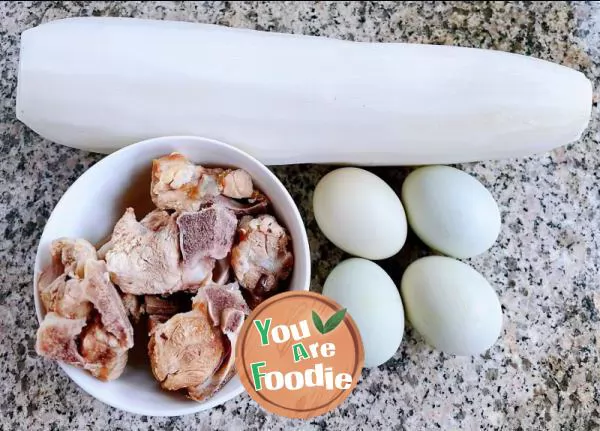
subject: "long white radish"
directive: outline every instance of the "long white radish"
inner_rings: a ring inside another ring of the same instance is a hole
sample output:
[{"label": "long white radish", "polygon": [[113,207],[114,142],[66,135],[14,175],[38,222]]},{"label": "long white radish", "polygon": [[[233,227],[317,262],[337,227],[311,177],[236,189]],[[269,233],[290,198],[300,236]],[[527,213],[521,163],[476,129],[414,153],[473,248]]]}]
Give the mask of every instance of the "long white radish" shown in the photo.
[{"label": "long white radish", "polygon": [[114,18],[76,18],[50,22],[22,33],[16,116],[43,137],[65,145],[106,153],[146,138],[168,135],[197,135],[221,140],[247,151],[266,164],[314,163],[348,163],[362,165],[405,165],[460,162],[520,156],[543,152],[578,139],[588,124],[592,101],[591,83],[582,73],[556,64],[524,56],[488,50],[398,43],[359,43],[316,37],[271,33],[191,23]]}]

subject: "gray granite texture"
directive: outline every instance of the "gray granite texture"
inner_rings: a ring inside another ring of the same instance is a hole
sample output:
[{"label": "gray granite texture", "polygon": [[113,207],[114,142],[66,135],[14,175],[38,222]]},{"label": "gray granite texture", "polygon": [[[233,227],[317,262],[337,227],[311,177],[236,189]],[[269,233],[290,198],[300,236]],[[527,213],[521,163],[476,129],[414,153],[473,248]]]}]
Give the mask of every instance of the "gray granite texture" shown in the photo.
[{"label": "gray granite texture", "polygon": [[[32,294],[32,269],[37,243],[52,208],[71,183],[102,156],[58,146],[41,138],[15,119],[15,96],[20,32],[40,23],[71,16],[127,16],[180,20],[365,41],[405,41],[491,48],[530,55],[567,65],[586,73],[597,88],[600,83],[600,7],[592,2],[337,2],[3,2],[0,6],[0,341],[0,429],[124,429],[331,430],[362,429],[428,430],[432,429],[579,430],[600,429],[600,216],[598,108],[594,103],[591,126],[580,141],[550,153],[522,159],[467,164],[459,166],[482,181],[498,201],[504,225],[496,245],[484,255],[468,261],[492,283],[500,296],[506,323],[500,340],[486,354],[469,358],[448,356],[433,350],[408,326],[399,352],[383,366],[364,371],[358,387],[339,409],[313,420],[289,420],[266,413],[245,394],[213,410],[180,418],[158,418],[135,416],[110,408],[82,392],[55,364],[37,357],[34,350],[35,319]],[[312,289],[319,291],[328,272],[344,255],[327,241],[317,229],[310,207],[311,192],[318,179],[331,168],[320,166],[273,167],[298,202],[307,225],[313,257]],[[382,264],[396,281],[410,260],[430,252],[411,234],[406,247],[395,257]],[[397,188],[408,171],[404,168],[374,168],[391,185]]]}]

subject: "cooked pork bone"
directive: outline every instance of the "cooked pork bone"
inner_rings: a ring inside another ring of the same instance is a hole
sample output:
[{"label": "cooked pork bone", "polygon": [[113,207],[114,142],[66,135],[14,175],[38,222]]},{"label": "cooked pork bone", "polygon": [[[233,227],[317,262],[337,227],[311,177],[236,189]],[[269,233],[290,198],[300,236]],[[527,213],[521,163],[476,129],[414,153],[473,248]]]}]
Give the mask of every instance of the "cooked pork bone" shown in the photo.
[{"label": "cooked pork bone", "polygon": [[41,355],[51,359],[64,362],[75,366],[87,368],[85,359],[79,354],[77,343],[78,338],[86,324],[86,318],[75,319],[71,319],[63,317],[54,312],[48,312],[44,318],[37,332],[36,345],[36,352]]},{"label": "cooked pork bone", "polygon": [[183,287],[179,289],[191,292],[196,292],[198,288],[211,281],[216,259],[208,258],[202,258],[182,263],[182,283]]},{"label": "cooked pork bone", "polygon": [[254,295],[261,296],[275,290],[280,280],[286,279],[290,274],[293,263],[293,257],[290,251],[290,240],[284,228],[280,226],[274,217],[270,215],[261,215],[255,218],[248,216],[243,217],[238,226],[239,243],[232,248],[232,266],[237,279],[242,287],[246,288]]},{"label": "cooked pork bone", "polygon": [[188,389],[188,395],[193,399],[197,401],[203,401],[211,397],[227,383],[235,374],[235,352],[237,339],[245,318],[245,313],[239,310],[232,308],[226,308],[221,315],[221,331],[225,334],[229,341],[228,355],[217,371],[208,379],[202,384]]},{"label": "cooked pork bone", "polygon": [[193,308],[207,310],[213,324],[220,327],[221,332],[227,337],[229,346],[225,353],[223,361],[218,370],[202,384],[188,388],[188,394],[193,400],[202,401],[210,397],[231,379],[235,373],[235,350],[237,338],[246,315],[250,312],[249,308],[240,292],[238,282],[225,285],[210,284],[201,288],[193,300]]},{"label": "cooked pork bone", "polygon": [[83,239],[74,239],[62,238],[52,242],[51,249],[51,254],[53,259],[59,257],[64,268],[63,272],[70,277],[74,278],[76,277],[83,278],[83,272],[86,261],[90,259],[97,260],[96,248],[87,241]]},{"label": "cooked pork bone", "polygon": [[180,245],[184,263],[192,262],[196,260],[208,257],[216,259],[223,259],[228,255],[232,247],[237,225],[237,218],[232,212],[221,206],[214,205],[196,212],[183,212],[177,219],[180,235]]},{"label": "cooked pork bone", "polygon": [[233,309],[241,311],[245,315],[249,314],[250,310],[240,291],[237,281],[227,285],[209,284],[200,289],[193,300],[193,307],[204,303],[214,326],[221,326],[221,315],[228,309]]},{"label": "cooked pork bone", "polygon": [[85,361],[87,369],[96,377],[102,380],[113,380],[121,375],[126,365],[128,356],[128,349],[122,347],[120,342],[113,335],[108,332],[102,324],[99,318],[96,317],[92,322],[84,328],[81,337],[81,354]]},{"label": "cooked pork bone", "polygon": [[38,280],[38,287],[40,291],[43,291],[60,276],[63,274],[69,277],[76,278],[83,278],[83,267],[87,259],[96,259],[97,257],[95,248],[88,242],[82,239],[77,239],[62,238],[52,241],[50,251],[52,262],[42,272]]},{"label": "cooked pork bone", "polygon": [[55,312],[64,317],[72,319],[86,318],[92,310],[92,304],[85,299],[85,290],[83,286],[84,281],[77,279],[67,279],[67,275],[63,274],[58,277],[49,285],[43,288],[39,286],[40,298],[46,312]]},{"label": "cooked pork bone", "polygon": [[[38,281],[38,289],[43,303],[44,301],[44,292],[48,292],[47,295],[50,295],[49,291],[50,292],[57,290],[57,286],[50,287],[58,278],[62,277],[65,282],[67,275],[64,275],[64,267],[61,262],[59,258],[55,260],[54,255],[50,264],[42,270],[39,276]],[[49,307],[44,303],[47,311]]]},{"label": "cooked pork bone", "polygon": [[[110,280],[105,262],[96,260],[94,256],[84,261],[80,271],[69,271],[73,275],[79,275],[83,278],[68,278],[67,274],[61,275],[39,293],[47,313],[37,333],[36,350],[40,355],[84,368],[100,380],[111,380],[117,378],[123,371],[127,358],[127,352],[133,345],[133,329],[127,317],[126,311],[118,292]],[[91,324],[85,324],[92,318]],[[66,264],[65,271],[69,270]]]},{"label": "cooked pork bone", "polygon": [[[87,370],[96,377],[106,381],[115,379],[121,375],[127,361],[127,349],[122,349],[112,335],[108,334],[97,320],[86,326],[86,319],[69,319],[61,316],[51,311],[45,317],[38,330],[36,346],[36,350],[39,354],[51,359],[64,362]],[[78,349],[78,344],[81,345],[81,353]]]},{"label": "cooked pork bone", "polygon": [[215,182],[214,187],[209,187],[205,184],[205,194],[201,194],[200,182],[202,174],[200,170],[198,169],[182,155],[175,153],[153,160],[152,172],[151,193],[152,200],[159,209],[187,210],[191,211],[198,210],[202,202],[210,196],[218,194],[218,188]]},{"label": "cooked pork bone", "polygon": [[85,296],[94,306],[100,316],[103,327],[106,331],[114,336],[118,342],[120,347],[128,349],[133,346],[133,329],[128,319],[126,310],[120,297],[115,287],[111,283],[105,262],[101,261],[87,260],[85,267]]},{"label": "cooked pork bone", "polygon": [[164,389],[171,390],[177,390],[192,386],[200,385],[210,378],[222,362],[225,348],[223,337],[218,328],[213,326],[206,311],[195,308],[188,312],[177,314],[164,323],[156,324],[150,335],[148,348],[152,370],[154,375]]},{"label": "cooked pork bone", "polygon": [[[49,285],[39,284],[40,297],[46,312],[55,312],[63,317],[72,319],[87,318],[94,307],[99,312],[104,326],[118,339],[123,347],[131,347],[133,340],[133,330],[127,319],[127,315],[122,301],[115,287],[111,282],[106,265],[103,261],[96,260],[96,253],[94,248],[84,240],[70,240],[62,239],[52,243],[53,256],[62,256],[61,260],[64,264],[65,273],[59,276]],[[54,261],[50,267],[56,267]]]},{"label": "cooked pork bone", "polygon": [[222,194],[228,197],[237,199],[250,198],[253,193],[253,183],[249,174],[245,171],[241,169],[237,169],[233,170],[229,170],[220,175],[218,183],[222,190]]},{"label": "cooked pork bone", "polygon": [[128,208],[125,213],[116,224],[110,240],[110,247],[106,253],[106,260],[108,268],[114,281],[123,292],[136,295],[149,294],[165,294],[188,289],[196,290],[198,286],[203,284],[211,279],[214,263],[214,259],[203,259],[182,263],[180,257],[178,228],[176,222],[176,214],[170,215],[165,211],[156,210],[148,214],[142,221],[138,223],[133,208]]},{"label": "cooked pork bone", "polygon": [[[209,281],[214,268],[215,263],[214,259],[208,257],[196,256],[196,257],[180,263],[181,275],[183,286],[183,290],[196,291],[198,287]],[[175,215],[171,216],[165,211],[155,210],[145,216],[140,223],[153,231],[157,231],[171,224]]]},{"label": "cooked pork bone", "polygon": [[[105,332],[99,323],[92,323],[86,327],[86,319],[69,319],[52,312],[46,315],[38,330],[36,345],[37,353],[50,359],[59,361],[85,369],[101,380],[112,380],[120,376],[127,362],[127,349],[122,349],[113,337]],[[77,348],[81,344],[81,353]]]},{"label": "cooked pork bone", "polygon": [[83,290],[79,285],[84,276],[85,263],[90,259],[94,260],[97,258],[95,248],[87,241],[80,239],[59,238],[51,243],[50,250],[52,261],[42,272],[38,281],[38,291],[46,312],[54,311],[64,317],[73,318],[85,318],[91,310],[91,304],[82,298]]},{"label": "cooked pork bone", "polygon": [[238,169],[213,169],[195,165],[182,155],[178,153],[171,154],[154,160],[152,170],[151,197],[157,208],[181,211],[197,211],[204,204],[212,201],[220,194],[235,198],[244,198],[251,197],[253,190],[253,185],[250,176],[245,171]]},{"label": "cooked pork bone", "polygon": [[211,396],[225,384],[235,373],[234,361],[235,343],[240,328],[249,309],[241,294],[237,282],[225,286],[212,284],[201,287],[193,300],[192,311],[177,314],[165,321],[162,315],[151,316],[149,320],[150,333],[149,352],[153,373],[164,389],[172,390],[187,389],[190,397],[199,401]]},{"label": "cooked pork bone", "polygon": [[[106,261],[113,280],[124,293],[139,294],[165,293],[177,290],[181,287],[181,274],[177,228],[174,217],[163,211],[155,211],[146,217],[153,222],[149,227],[137,221],[133,208],[128,208],[125,213],[115,225],[110,241],[111,247],[106,253]],[[162,225],[155,222],[161,219]]]}]

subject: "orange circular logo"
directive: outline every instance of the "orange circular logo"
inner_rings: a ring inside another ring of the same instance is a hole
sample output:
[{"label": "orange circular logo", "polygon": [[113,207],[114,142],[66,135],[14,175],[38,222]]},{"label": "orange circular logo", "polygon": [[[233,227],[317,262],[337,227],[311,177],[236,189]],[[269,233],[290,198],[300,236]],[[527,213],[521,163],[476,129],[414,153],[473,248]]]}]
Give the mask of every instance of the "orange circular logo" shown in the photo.
[{"label": "orange circular logo", "polygon": [[320,415],[332,410],[345,400],[357,384],[364,362],[364,350],[358,329],[349,314],[335,302],[325,296],[312,292],[292,291],[277,295],[260,304],[245,321],[236,349],[236,364],[241,381],[252,398],[264,408],[273,413],[287,417],[304,419]]}]

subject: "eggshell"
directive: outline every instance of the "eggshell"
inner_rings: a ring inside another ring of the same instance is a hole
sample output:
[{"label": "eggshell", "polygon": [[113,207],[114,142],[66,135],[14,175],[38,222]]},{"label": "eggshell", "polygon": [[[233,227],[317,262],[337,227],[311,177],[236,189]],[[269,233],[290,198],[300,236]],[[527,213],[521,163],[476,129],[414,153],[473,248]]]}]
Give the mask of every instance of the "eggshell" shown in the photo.
[{"label": "eggshell", "polygon": [[402,203],[396,193],[379,177],[363,169],[349,167],[335,170],[324,176],[317,185],[313,198],[313,206],[315,218],[319,227],[325,236],[338,247],[352,255],[375,260],[387,258],[397,253],[402,247],[406,239],[407,229],[406,217]]},{"label": "eggshell", "polygon": [[396,286],[393,281],[383,269],[376,264],[368,260],[357,258],[351,258],[337,265],[329,275],[324,285],[323,294],[331,298],[347,309],[348,312],[359,328],[365,352],[365,367],[374,367],[384,363],[394,355],[402,341],[404,329],[404,312],[401,298]]},{"label": "eggshell", "polygon": [[448,166],[428,166],[416,170],[409,174],[402,186],[402,199],[410,226],[420,239],[430,247],[444,254],[458,258],[466,258],[478,255],[490,248],[496,240],[500,231],[501,222],[499,209],[493,197],[481,183],[467,173]]},{"label": "eggshell", "polygon": [[502,324],[502,316],[501,305],[495,292],[485,278],[468,265],[448,257],[438,256],[430,256],[419,259],[408,266],[401,280],[401,293],[409,322],[423,337],[431,345],[444,352],[459,355],[472,355],[484,352],[494,344],[500,335]]}]

